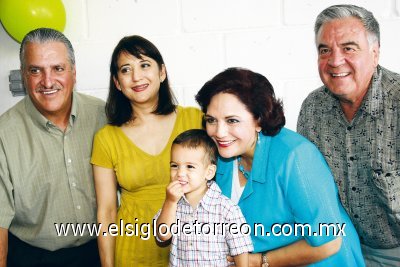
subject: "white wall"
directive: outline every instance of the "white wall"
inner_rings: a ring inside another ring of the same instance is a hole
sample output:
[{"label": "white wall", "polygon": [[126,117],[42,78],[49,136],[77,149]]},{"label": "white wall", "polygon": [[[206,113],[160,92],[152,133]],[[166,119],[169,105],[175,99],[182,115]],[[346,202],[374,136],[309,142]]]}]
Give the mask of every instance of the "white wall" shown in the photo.
[{"label": "white wall", "polygon": [[[227,67],[234,66],[246,67],[265,75],[275,87],[277,96],[283,99],[287,120],[287,127],[295,129],[300,105],[308,93],[320,85],[316,62],[316,51],[313,41],[313,25],[316,15],[329,5],[343,3],[343,1],[323,0],[68,0],[63,0],[67,15],[65,34],[71,41],[76,51],[77,65],[77,90],[105,99],[107,95],[109,62],[112,51],[119,39],[126,35],[139,34],[149,39],[160,49],[166,63],[171,83],[181,105],[196,105],[193,96],[206,81]],[[345,3],[361,5],[373,12],[381,24],[381,65],[400,73],[400,0],[349,0]],[[22,98],[12,97],[8,85],[8,76],[10,70],[19,68],[19,44],[9,37],[4,29],[0,26],[0,115]]]}]

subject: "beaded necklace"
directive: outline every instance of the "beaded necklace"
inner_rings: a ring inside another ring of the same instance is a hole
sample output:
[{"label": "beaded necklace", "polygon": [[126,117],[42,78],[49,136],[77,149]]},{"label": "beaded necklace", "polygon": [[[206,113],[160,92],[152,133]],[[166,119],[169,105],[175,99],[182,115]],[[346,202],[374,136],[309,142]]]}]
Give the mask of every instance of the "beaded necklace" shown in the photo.
[{"label": "beaded necklace", "polygon": [[242,157],[240,156],[237,157],[238,167],[239,171],[243,174],[246,179],[249,179],[250,178],[251,170],[248,171],[244,169],[244,167],[241,162]]}]

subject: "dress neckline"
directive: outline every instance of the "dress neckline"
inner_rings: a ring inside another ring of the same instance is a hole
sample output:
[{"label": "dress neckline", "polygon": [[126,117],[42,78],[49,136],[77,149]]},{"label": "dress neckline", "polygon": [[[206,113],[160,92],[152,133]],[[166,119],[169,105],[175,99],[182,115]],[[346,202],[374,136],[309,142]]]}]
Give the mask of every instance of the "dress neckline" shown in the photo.
[{"label": "dress neckline", "polygon": [[168,149],[172,143],[178,124],[178,122],[180,118],[181,111],[181,107],[177,105],[175,112],[176,112],[176,116],[175,120],[174,125],[171,132],[167,142],[164,146],[164,148],[157,154],[151,154],[145,151],[135,144],[125,133],[119,126],[116,126],[117,130],[123,137],[126,141],[136,148],[136,150],[145,155],[149,157],[158,157],[167,152],[169,153],[169,149]]}]

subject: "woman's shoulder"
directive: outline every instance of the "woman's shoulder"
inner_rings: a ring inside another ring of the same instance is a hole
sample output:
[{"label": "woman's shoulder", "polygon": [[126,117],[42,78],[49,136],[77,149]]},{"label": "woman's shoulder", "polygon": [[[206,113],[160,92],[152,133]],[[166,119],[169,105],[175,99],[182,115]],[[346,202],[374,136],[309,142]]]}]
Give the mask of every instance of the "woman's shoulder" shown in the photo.
[{"label": "woman's shoulder", "polygon": [[195,107],[186,107],[178,106],[177,109],[178,119],[179,125],[186,129],[197,128],[202,128],[202,122],[203,114],[200,109],[199,109]]},{"label": "woman's shoulder", "polygon": [[114,135],[118,134],[118,126],[111,125],[109,124],[105,124],[96,134],[96,138],[111,138],[111,136],[116,136]]},{"label": "woman's shoulder", "polygon": [[318,150],[313,143],[312,143],[307,139],[303,136],[291,130],[286,128],[282,128],[280,132],[278,134],[271,138],[271,148],[290,153],[294,151],[298,152],[311,151],[318,151]]},{"label": "woman's shoulder", "polygon": [[181,106],[177,106],[178,115],[179,114],[185,116],[202,117],[203,113],[202,112],[199,108],[190,106],[185,107]]}]

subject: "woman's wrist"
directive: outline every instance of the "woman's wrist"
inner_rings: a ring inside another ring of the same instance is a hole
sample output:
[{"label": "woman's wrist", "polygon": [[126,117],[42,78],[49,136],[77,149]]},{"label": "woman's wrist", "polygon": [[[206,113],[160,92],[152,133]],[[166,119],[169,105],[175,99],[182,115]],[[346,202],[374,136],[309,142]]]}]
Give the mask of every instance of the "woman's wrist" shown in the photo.
[{"label": "woman's wrist", "polygon": [[262,254],[261,252],[261,267],[269,267],[269,263],[267,255],[267,252],[263,252]]}]

